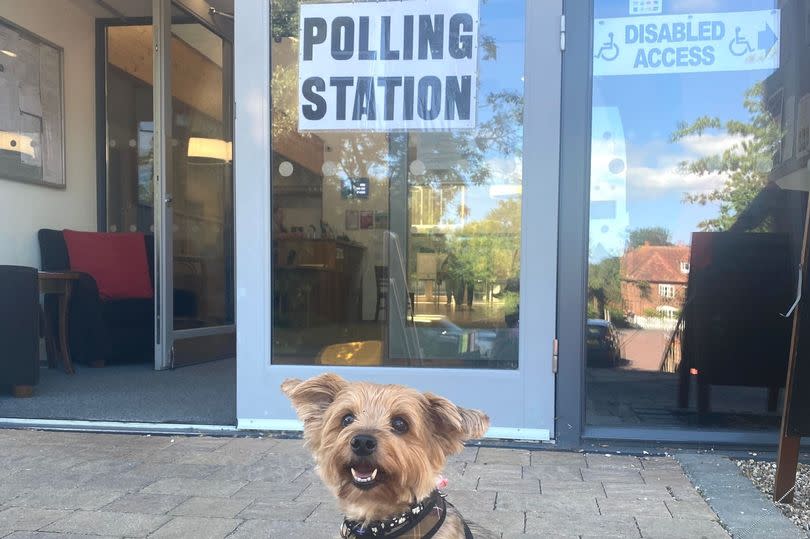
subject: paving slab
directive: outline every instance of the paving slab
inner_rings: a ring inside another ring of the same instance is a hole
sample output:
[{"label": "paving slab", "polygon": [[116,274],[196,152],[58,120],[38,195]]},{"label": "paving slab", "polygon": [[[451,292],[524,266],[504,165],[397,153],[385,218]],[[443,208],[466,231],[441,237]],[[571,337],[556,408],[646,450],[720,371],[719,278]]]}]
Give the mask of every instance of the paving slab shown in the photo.
[{"label": "paving slab", "polygon": [[237,499],[218,497],[192,497],[169,511],[168,514],[176,516],[203,517],[233,518],[247,507],[251,502],[245,499]]},{"label": "paving slab", "polygon": [[63,533],[103,535],[117,535],[129,537],[144,537],[156,530],[169,519],[163,516],[129,513],[122,513],[102,511],[76,511],[70,515],[51,524],[42,530],[45,531]]},{"label": "paving slab", "polygon": [[156,481],[142,490],[146,493],[154,493],[192,496],[199,493],[205,493],[211,496],[229,496],[237,492],[244,487],[248,483],[244,481],[220,480],[199,479],[177,478],[170,478]]},{"label": "paving slab", "polygon": [[549,535],[560,534],[570,534],[582,536],[640,538],[641,536],[634,518],[630,516],[615,517],[599,516],[588,517],[571,513],[563,514],[549,514],[543,515],[527,514],[526,525],[526,533],[531,534]]},{"label": "paving slab", "polygon": [[698,539],[728,539],[728,534],[717,521],[698,519],[691,519],[687,520],[649,516],[638,516],[636,520],[640,531],[644,538],[671,539],[693,538]]},{"label": "paving slab", "polygon": [[0,512],[0,530],[16,531],[35,531],[71,514],[71,510],[60,510],[40,509],[17,507],[11,507]]},{"label": "paving slab", "polygon": [[494,448],[479,448],[475,462],[478,464],[496,464],[523,465],[530,466],[531,458],[531,453],[527,450],[500,449]]},{"label": "paving slab", "polygon": [[54,488],[44,486],[15,498],[11,503],[15,506],[48,509],[86,510],[90,511],[99,509],[121,497],[124,493],[120,491],[101,489],[75,488],[70,489]]},{"label": "paving slab", "polygon": [[0,538],[6,539],[10,538],[17,539],[96,539],[116,539],[120,536],[110,536],[91,534],[79,534],[55,532],[44,532],[40,531],[36,532],[22,531],[18,531],[6,536],[0,534]]},{"label": "paving slab", "polygon": [[276,539],[288,538],[292,537],[312,539],[335,539],[339,525],[333,525],[318,523],[292,523],[284,521],[258,520],[249,520],[242,523],[228,539],[254,539],[258,537]]},{"label": "paving slab", "polygon": [[523,493],[507,492],[497,492],[495,511],[517,511],[530,512],[542,515],[548,513],[564,513],[569,512],[578,514],[595,516],[599,515],[599,506],[597,502],[597,498],[586,493],[580,494],[574,493],[564,496],[544,494],[533,496],[528,496]]},{"label": "paving slab", "polygon": [[127,513],[135,513],[163,515],[189,498],[187,496],[160,494],[131,493],[123,496],[101,509],[107,511]]},{"label": "paving slab", "polygon": [[150,538],[166,539],[170,538],[183,539],[187,538],[202,539],[222,539],[229,536],[242,522],[241,520],[224,518],[182,517],[176,517],[149,535]]},{"label": "paving slab", "polygon": [[300,522],[307,520],[316,510],[322,503],[314,501],[274,501],[260,500],[252,501],[241,499],[239,500],[249,504],[235,516],[241,519],[252,520],[258,520],[269,519]]}]

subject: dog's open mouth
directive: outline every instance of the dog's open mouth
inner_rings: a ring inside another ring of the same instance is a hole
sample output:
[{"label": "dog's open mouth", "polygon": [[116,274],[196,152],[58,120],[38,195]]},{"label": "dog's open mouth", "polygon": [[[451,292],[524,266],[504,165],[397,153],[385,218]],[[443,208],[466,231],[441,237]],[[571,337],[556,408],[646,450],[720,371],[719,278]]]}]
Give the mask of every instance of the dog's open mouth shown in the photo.
[{"label": "dog's open mouth", "polygon": [[378,467],[368,462],[359,462],[351,464],[350,471],[354,485],[362,489],[367,489],[372,487],[379,482],[382,477],[382,474]]}]

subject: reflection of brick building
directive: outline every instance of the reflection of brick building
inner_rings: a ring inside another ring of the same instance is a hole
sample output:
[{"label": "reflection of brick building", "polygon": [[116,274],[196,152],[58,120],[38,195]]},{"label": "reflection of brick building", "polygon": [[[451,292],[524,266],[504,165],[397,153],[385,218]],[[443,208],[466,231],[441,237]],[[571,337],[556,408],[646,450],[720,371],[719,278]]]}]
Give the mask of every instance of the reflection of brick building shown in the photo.
[{"label": "reflection of brick building", "polygon": [[648,316],[654,311],[664,317],[676,318],[681,309],[684,300],[688,278],[690,249],[685,245],[665,246],[644,245],[626,252],[622,259],[620,271],[622,298],[626,309],[634,315]]}]

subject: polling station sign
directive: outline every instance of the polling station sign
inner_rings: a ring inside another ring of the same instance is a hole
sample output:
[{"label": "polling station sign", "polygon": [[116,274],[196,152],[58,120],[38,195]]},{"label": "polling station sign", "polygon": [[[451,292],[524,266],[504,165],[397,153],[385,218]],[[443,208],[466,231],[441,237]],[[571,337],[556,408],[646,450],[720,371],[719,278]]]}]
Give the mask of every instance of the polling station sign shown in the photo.
[{"label": "polling station sign", "polygon": [[779,67],[780,10],[767,10],[718,13],[687,14],[597,19],[594,26],[593,72],[595,76],[628,75],[653,75],[658,74],[775,69]]},{"label": "polling station sign", "polygon": [[405,0],[392,2],[368,2],[301,4],[299,46],[299,130],[304,131],[359,130],[375,131],[468,129],[475,127],[477,102],[477,69],[479,22],[478,0]]}]

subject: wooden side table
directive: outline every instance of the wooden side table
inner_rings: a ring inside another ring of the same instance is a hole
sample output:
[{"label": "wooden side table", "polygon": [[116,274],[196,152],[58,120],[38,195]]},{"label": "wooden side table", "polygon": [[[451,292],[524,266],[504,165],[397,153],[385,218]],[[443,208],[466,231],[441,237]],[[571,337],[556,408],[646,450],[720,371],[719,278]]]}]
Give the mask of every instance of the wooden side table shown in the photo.
[{"label": "wooden side table", "polygon": [[[68,341],[69,321],[69,305],[73,289],[74,282],[79,279],[79,273],[67,271],[61,272],[46,272],[40,271],[38,275],[40,292],[44,294],[55,294],[58,298],[58,334],[60,354],[64,369],[67,374],[75,374],[70,354]],[[56,333],[52,327],[47,316],[42,316],[45,323],[45,336],[49,354],[49,366],[53,366],[51,358],[51,353],[55,348]]]}]

